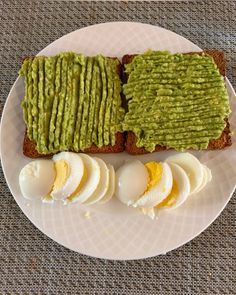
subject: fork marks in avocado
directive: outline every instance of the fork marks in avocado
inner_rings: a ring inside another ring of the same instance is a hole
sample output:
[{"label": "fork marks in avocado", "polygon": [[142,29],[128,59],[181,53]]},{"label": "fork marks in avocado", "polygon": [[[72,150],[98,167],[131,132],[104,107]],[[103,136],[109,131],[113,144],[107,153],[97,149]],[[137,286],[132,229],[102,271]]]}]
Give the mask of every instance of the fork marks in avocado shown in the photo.
[{"label": "fork marks in avocado", "polygon": [[55,135],[56,123],[57,113],[58,111],[59,97],[61,89],[61,81],[62,63],[62,57],[58,57],[56,64],[55,81],[55,94],[53,102],[51,117],[50,121],[49,132],[49,145],[48,149],[53,152],[54,148]]},{"label": "fork marks in avocado", "polygon": [[39,110],[38,105],[38,59],[35,58],[32,63],[31,68],[32,66],[32,76],[33,88],[32,107],[32,113],[33,121],[32,125],[33,131],[33,140],[37,141],[38,137],[38,114]]},{"label": "fork marks in avocado", "polygon": [[[91,146],[93,142],[92,139],[92,134],[94,127],[94,119],[96,108],[95,110],[96,98],[96,90],[97,84],[96,86],[97,80],[98,68],[97,64],[97,60],[95,58],[93,66],[91,81],[90,96],[90,103],[89,110],[91,110],[89,113],[87,126],[86,139],[86,146]],[[96,143],[95,141],[94,143]]]},{"label": "fork marks in avocado", "polygon": [[77,116],[74,133],[73,144],[73,150],[75,151],[79,151],[80,149],[80,135],[81,137],[80,131],[81,123],[83,112],[84,101],[85,85],[85,81],[87,66],[88,58],[83,55],[80,55],[80,59],[81,69],[79,80],[80,85],[79,86],[78,106],[76,117]]},{"label": "fork marks in avocado", "polygon": [[87,69],[86,72],[84,90],[85,88],[83,106],[82,122],[81,123],[80,134],[84,136],[80,136],[80,149],[83,150],[86,148],[86,140],[87,132],[88,120],[90,115],[92,111],[89,107],[90,107],[91,93],[90,94],[91,89],[92,79],[93,66],[94,62],[94,58],[90,57],[88,57]]},{"label": "fork marks in avocado", "polygon": [[30,60],[29,61],[27,73],[27,79],[28,83],[27,92],[27,108],[28,120],[27,129],[28,135],[31,140],[33,139],[33,122],[32,109],[33,103],[32,105],[33,95],[33,88],[32,71],[32,59]]},{"label": "fork marks in avocado", "polygon": [[62,123],[64,111],[65,102],[65,98],[67,93],[67,78],[68,64],[68,60],[67,55],[61,55],[62,60],[61,69],[61,89],[59,95],[59,99],[57,112],[56,119],[55,138],[54,143],[54,150],[56,151],[60,151],[61,141]]},{"label": "fork marks in avocado", "polygon": [[71,95],[71,101],[70,114],[68,123],[67,134],[67,141],[66,146],[70,148],[73,144],[74,133],[76,120],[77,116],[79,100],[78,99],[79,95],[80,77],[81,69],[80,60],[76,58],[77,56],[74,57],[73,70],[73,74],[71,84],[72,82]]},{"label": "fork marks in avocado", "polygon": [[[52,57],[37,57],[25,60],[20,71],[20,75],[25,77],[25,96],[22,104],[24,119],[27,126],[27,134],[30,139],[36,141],[36,148],[39,153],[46,154],[53,153],[64,150],[73,150],[75,151],[84,150],[94,144],[100,147],[106,144],[115,144],[115,134],[119,130],[123,116],[120,110],[121,103],[120,92],[120,80],[117,71],[118,61],[113,60],[99,55],[95,57],[87,57],[82,54],[78,54],[70,52],[65,52]],[[113,109],[117,107],[117,111]]]},{"label": "fork marks in avocado", "polygon": [[148,51],[147,53],[136,56],[130,64],[126,65],[126,71],[129,76],[127,83],[122,87],[128,101],[128,111],[122,124],[123,131],[133,131],[137,139],[136,146],[143,147],[150,152],[154,150],[156,145],[160,145],[178,150],[183,150],[191,148],[198,149],[208,148],[207,147],[210,140],[219,138],[225,126],[225,118],[227,118],[230,112],[229,101],[223,78],[220,74],[218,69],[212,57],[206,55],[190,54],[171,54],[168,52],[162,52]]},{"label": "fork marks in avocado", "polygon": [[73,71],[74,57],[72,53],[69,53],[65,56],[67,56],[68,66],[67,71],[67,75],[66,94],[64,99],[65,99],[63,116],[62,121],[61,130],[60,145],[63,151],[64,150],[68,150],[67,144],[66,140],[67,142],[68,127],[69,119],[71,115],[72,95],[72,89],[73,81],[72,83],[73,77]]},{"label": "fork marks in avocado", "polygon": [[28,77],[27,72],[28,74],[28,69],[30,61],[29,59],[25,59],[23,64],[19,72],[19,75],[25,77],[25,96],[23,101],[22,99],[21,106],[23,110],[23,117],[24,121],[28,126],[28,106],[29,102],[28,93]]},{"label": "fork marks in avocado", "polygon": [[92,135],[92,142],[98,145],[98,131],[99,113],[102,96],[102,88],[101,75],[100,68],[98,64],[97,58],[96,57],[96,62],[95,69],[96,73],[95,77],[96,81],[95,102],[94,109],[94,121]]}]

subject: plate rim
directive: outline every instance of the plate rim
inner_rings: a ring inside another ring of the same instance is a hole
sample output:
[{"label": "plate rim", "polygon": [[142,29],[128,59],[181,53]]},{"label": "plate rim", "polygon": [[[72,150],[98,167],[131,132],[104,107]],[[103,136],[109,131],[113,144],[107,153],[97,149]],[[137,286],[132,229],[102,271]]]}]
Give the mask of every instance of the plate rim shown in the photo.
[{"label": "plate rim", "polygon": [[[44,234],[57,243],[75,252],[95,258],[104,259],[104,257],[93,256],[92,254],[83,253],[83,252],[79,250],[75,250],[67,246],[56,240],[48,234],[38,225],[36,223],[33,219],[28,217],[27,213],[23,210],[23,206],[21,206],[12,191],[11,185],[7,177],[6,178],[6,173],[4,163],[4,158],[2,154],[2,147],[3,143],[2,138],[2,123],[6,114],[6,106],[9,102],[9,100],[14,89],[20,78],[19,75],[11,87],[11,88],[6,99],[2,112],[0,126],[0,137],[1,141],[0,146],[0,156],[3,173],[6,183],[14,199],[21,210],[30,222],[38,229]],[[36,55],[39,55],[46,50],[56,42],[61,39],[68,37],[68,35],[73,34],[77,32],[82,30],[86,30],[92,27],[99,27],[100,26],[112,24],[113,25],[117,25],[121,24],[147,26],[147,27],[158,28],[174,35],[179,38],[180,37],[191,43],[195,46],[201,50],[203,50],[191,41],[184,37],[174,32],[164,28],[150,24],[143,23],[139,22],[131,22],[127,21],[125,22],[106,22],[83,27],[79,29],[75,30],[64,35],[53,41],[37,53]],[[135,260],[144,259],[161,255],[165,254],[177,249],[182,246],[188,243],[192,240],[197,237],[209,227],[219,216],[225,208],[229,202],[235,191],[236,182],[234,188],[231,193],[228,197],[223,206],[212,220],[202,229],[198,233],[193,234],[191,237],[165,253],[160,253],[155,255],[142,257],[121,259],[115,258],[105,258],[105,259],[122,261],[123,260]],[[234,88],[226,76],[225,78],[226,82],[232,92],[233,95],[236,96]]]}]

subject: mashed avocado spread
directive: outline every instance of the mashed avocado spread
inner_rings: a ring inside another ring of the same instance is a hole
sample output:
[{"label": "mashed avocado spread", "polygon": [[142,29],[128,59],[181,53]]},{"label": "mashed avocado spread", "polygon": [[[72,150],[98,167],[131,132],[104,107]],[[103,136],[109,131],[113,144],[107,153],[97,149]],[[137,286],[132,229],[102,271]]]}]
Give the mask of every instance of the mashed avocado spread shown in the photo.
[{"label": "mashed avocado spread", "polygon": [[117,72],[118,60],[104,57],[101,54],[94,57],[87,57],[82,54],[78,54],[71,52],[65,52],[52,57],[45,57],[41,56],[33,58],[29,58],[24,61],[19,74],[25,78],[25,94],[22,104],[24,120],[27,126],[27,134],[30,139],[35,141],[37,151],[44,154],[53,153],[64,150],[72,150],[76,151],[83,150],[94,144],[99,147],[110,144],[115,145],[115,134],[121,130],[121,123],[124,117],[124,110],[121,106],[121,84],[119,76]]},{"label": "mashed avocado spread", "polygon": [[230,112],[229,101],[223,78],[220,74],[218,69],[212,57],[204,54],[200,55],[196,54],[171,54],[165,51],[148,51],[144,54],[138,55],[133,59],[131,63],[126,65],[125,69],[128,76],[128,81],[123,87],[123,91],[128,101],[128,111],[122,124],[123,131],[133,131],[137,139],[136,145],[144,148],[149,151],[154,151],[156,145],[161,145],[178,150],[193,149],[206,149],[210,140],[219,138],[225,126],[225,118],[227,118]]}]

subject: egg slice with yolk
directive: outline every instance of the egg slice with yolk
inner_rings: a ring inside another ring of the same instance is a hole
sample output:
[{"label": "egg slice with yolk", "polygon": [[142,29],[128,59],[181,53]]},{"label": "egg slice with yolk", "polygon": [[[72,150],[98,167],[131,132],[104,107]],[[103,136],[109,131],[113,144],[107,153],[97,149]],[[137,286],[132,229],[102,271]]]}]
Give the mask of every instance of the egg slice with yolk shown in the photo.
[{"label": "egg slice with yolk", "polygon": [[100,180],[98,185],[96,189],[92,195],[84,202],[84,204],[89,205],[93,204],[97,202],[102,199],[105,195],[109,187],[109,172],[108,167],[107,167],[105,162],[102,159],[94,157],[93,159],[97,162],[100,168]]},{"label": "egg slice with yolk", "polygon": [[145,193],[134,203],[133,207],[151,208],[157,205],[165,199],[169,194],[171,192],[173,181],[172,173],[170,168],[168,164],[163,162],[158,163],[156,162],[149,162],[145,164],[145,166],[149,175],[149,181],[147,185]]},{"label": "egg slice with yolk", "polygon": [[184,203],[188,197],[190,193],[190,182],[188,177],[185,171],[178,165],[173,163],[169,163],[171,170],[173,178],[173,183],[171,191],[169,195],[160,203],[155,207],[159,208],[163,208],[174,209],[178,207]]},{"label": "egg slice with yolk", "polygon": [[96,190],[99,184],[101,175],[100,167],[97,161],[91,157],[85,154],[80,153],[82,154],[78,154],[78,155],[82,160],[84,164],[86,173],[86,177],[83,181],[83,185],[80,186],[75,190],[73,192],[67,199],[65,203],[72,202],[84,203],[86,201],[91,197]]},{"label": "egg slice with yolk", "polygon": [[81,158],[78,154],[70,152],[61,152],[61,153],[54,155],[53,158],[55,168],[56,172],[56,176],[51,193],[52,198],[56,200],[63,200],[70,196],[76,189],[80,184],[85,172],[84,164]]}]

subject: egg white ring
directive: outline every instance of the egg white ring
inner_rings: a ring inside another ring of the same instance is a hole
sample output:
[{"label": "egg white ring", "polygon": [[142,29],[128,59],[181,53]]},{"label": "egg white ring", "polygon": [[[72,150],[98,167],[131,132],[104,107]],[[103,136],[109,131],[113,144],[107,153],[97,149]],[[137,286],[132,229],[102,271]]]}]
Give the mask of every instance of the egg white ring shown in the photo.
[{"label": "egg white ring", "polygon": [[102,159],[94,157],[93,159],[97,162],[100,168],[100,179],[99,184],[97,188],[94,192],[84,203],[86,205],[91,205],[97,202],[103,198],[108,190],[109,186],[109,171],[106,164]]},{"label": "egg white ring", "polygon": [[84,185],[76,196],[75,195],[71,201],[73,204],[74,202],[83,203],[92,195],[97,188],[100,180],[100,167],[97,161],[96,161],[91,157],[85,154],[80,153],[82,154],[78,154],[82,159],[85,166],[86,171],[87,175],[87,179]]},{"label": "egg white ring", "polygon": [[204,175],[202,164],[200,162],[196,157],[189,153],[179,153],[166,159],[167,164],[168,163],[174,163],[178,165],[182,168],[184,169],[188,176],[190,181],[190,193],[192,194],[196,192],[200,186],[202,182]]},{"label": "egg white ring", "polygon": [[206,185],[207,183],[211,181],[212,177],[211,170],[206,166],[202,164],[204,174],[203,179],[201,184],[197,190],[194,192],[196,193],[200,192]]},{"label": "egg white ring", "polygon": [[113,166],[109,164],[108,163],[109,175],[109,187],[106,193],[103,197],[99,202],[99,204],[103,204],[108,202],[113,196],[115,191],[115,171]]}]

